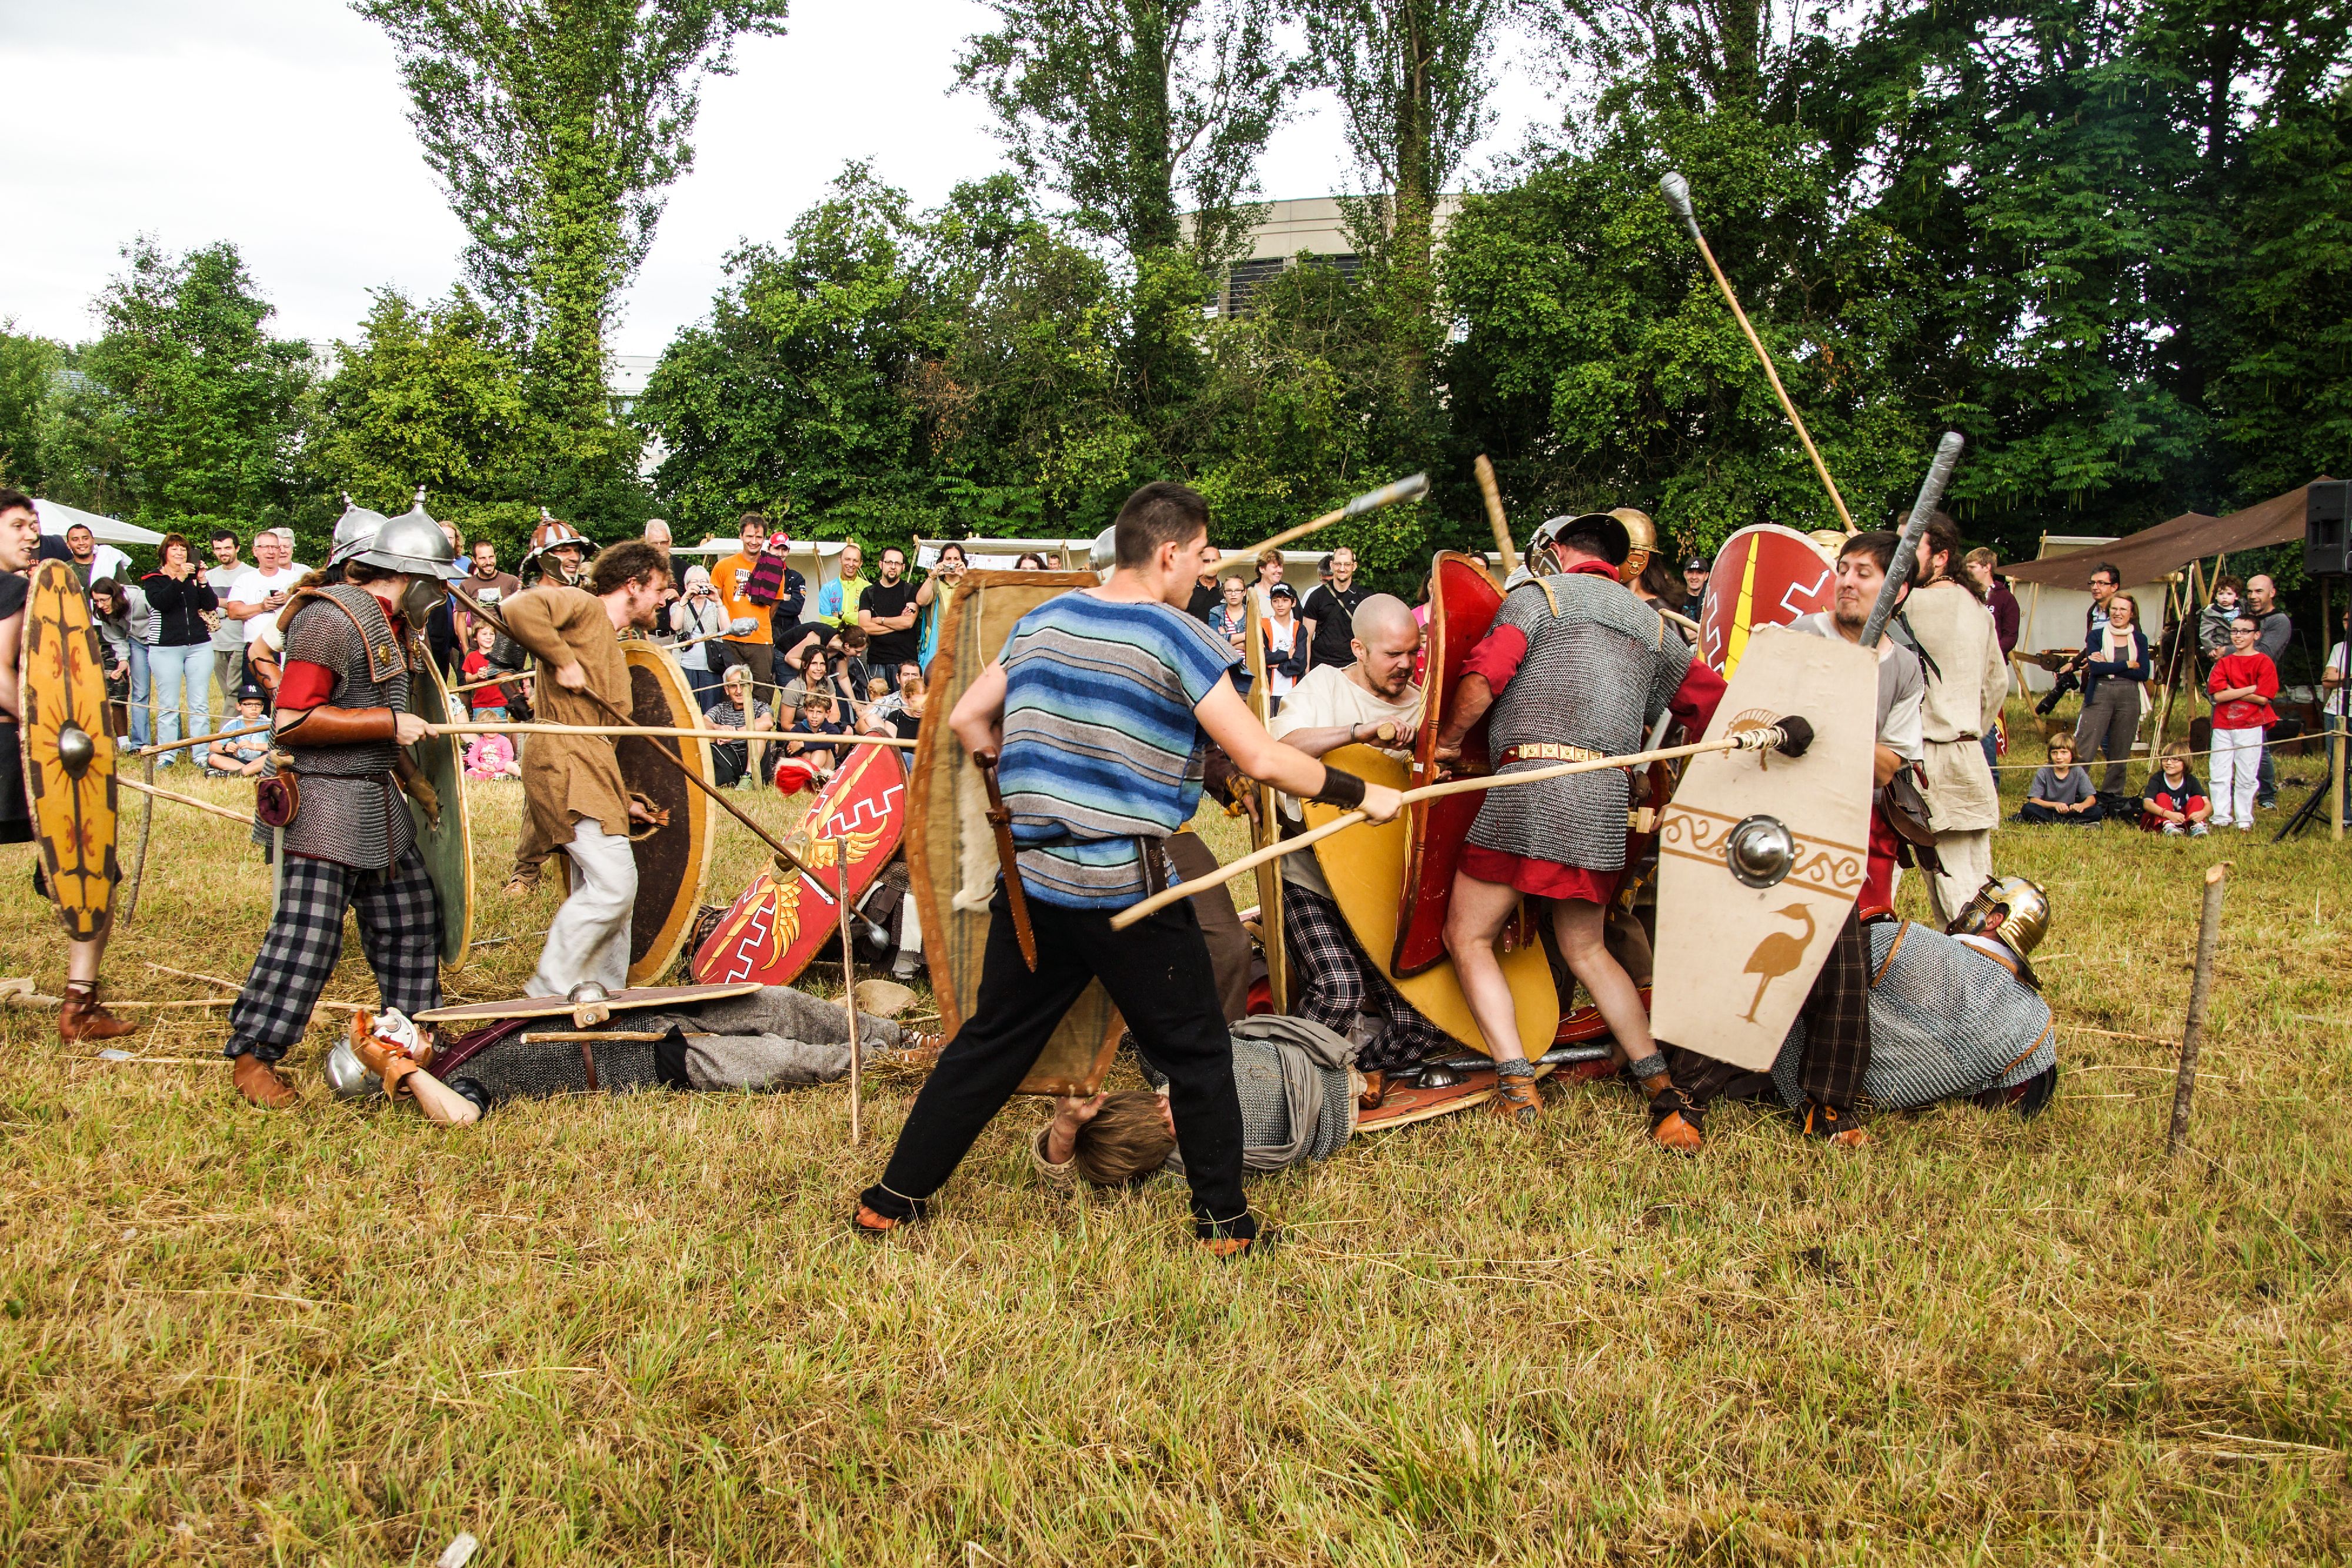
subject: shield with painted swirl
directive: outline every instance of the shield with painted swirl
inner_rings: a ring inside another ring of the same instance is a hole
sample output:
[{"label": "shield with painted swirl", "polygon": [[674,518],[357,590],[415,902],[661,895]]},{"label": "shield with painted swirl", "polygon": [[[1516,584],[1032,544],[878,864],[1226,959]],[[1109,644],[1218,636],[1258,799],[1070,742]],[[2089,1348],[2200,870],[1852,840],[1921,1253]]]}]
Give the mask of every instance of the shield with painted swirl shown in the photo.
[{"label": "shield with painted swirl", "polygon": [[26,797],[49,892],[66,932],[78,942],[105,935],[111,922],[114,890],[119,880],[117,747],[110,728],[101,649],[79,579],[67,563],[44,560],[35,569],[26,604],[18,674],[23,715],[22,747]]}]

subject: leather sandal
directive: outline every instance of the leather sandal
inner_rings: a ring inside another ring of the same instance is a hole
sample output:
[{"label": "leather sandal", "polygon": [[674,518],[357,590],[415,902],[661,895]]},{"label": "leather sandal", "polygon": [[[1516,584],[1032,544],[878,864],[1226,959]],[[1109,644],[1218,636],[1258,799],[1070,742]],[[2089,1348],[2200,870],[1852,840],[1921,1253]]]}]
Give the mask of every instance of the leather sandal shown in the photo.
[{"label": "leather sandal", "polygon": [[1677,1152],[1695,1153],[1704,1146],[1702,1114],[1681,1089],[1670,1085],[1653,1098],[1649,1103],[1650,1136],[1660,1147]]},{"label": "leather sandal", "polygon": [[89,1040],[107,1040],[136,1033],[138,1026],[112,1016],[102,1007],[95,983],[68,982],[58,1016],[58,1031],[61,1041],[70,1044]]},{"label": "leather sandal", "polygon": [[299,1101],[299,1093],[278,1072],[273,1066],[247,1051],[236,1057],[233,1071],[233,1082],[239,1094],[248,1102],[261,1109],[274,1110],[290,1108]]},{"label": "leather sandal", "polygon": [[1238,1261],[1275,1248],[1280,1241],[1279,1226],[1261,1226],[1254,1237],[1215,1236],[1198,1238],[1197,1246],[1211,1256],[1223,1262]]},{"label": "leather sandal", "polygon": [[[1531,1066],[1522,1061],[1516,1064],[1496,1063],[1496,1098],[1486,1104],[1491,1113],[1510,1119],[1522,1127],[1533,1126],[1541,1118],[1542,1103]],[[1517,1065],[1520,1070],[1515,1073],[1503,1070],[1509,1065]]]},{"label": "leather sandal", "polygon": [[1809,1098],[1802,1110],[1802,1130],[1807,1136],[1818,1138],[1842,1147],[1862,1147],[1874,1141],[1857,1123],[1852,1111]]},{"label": "leather sandal", "polygon": [[856,1207],[850,1221],[850,1227],[854,1235],[866,1241],[880,1241],[912,1222],[884,1216],[862,1203]]}]

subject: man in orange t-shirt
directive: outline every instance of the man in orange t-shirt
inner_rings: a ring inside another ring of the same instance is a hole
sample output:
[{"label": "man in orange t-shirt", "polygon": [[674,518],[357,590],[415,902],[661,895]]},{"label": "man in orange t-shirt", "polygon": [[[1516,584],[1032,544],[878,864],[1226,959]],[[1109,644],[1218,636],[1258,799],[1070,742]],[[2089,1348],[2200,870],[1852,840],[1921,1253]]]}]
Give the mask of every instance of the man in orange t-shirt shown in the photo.
[{"label": "man in orange t-shirt", "polygon": [[773,650],[771,638],[771,606],[755,602],[749,595],[750,582],[768,538],[767,521],[761,513],[747,512],[740,522],[740,551],[710,567],[710,578],[730,621],[749,618],[753,627],[740,636],[730,635],[711,644],[713,670],[723,679],[726,669],[739,665],[748,667],[759,699],[774,704],[772,672]]}]

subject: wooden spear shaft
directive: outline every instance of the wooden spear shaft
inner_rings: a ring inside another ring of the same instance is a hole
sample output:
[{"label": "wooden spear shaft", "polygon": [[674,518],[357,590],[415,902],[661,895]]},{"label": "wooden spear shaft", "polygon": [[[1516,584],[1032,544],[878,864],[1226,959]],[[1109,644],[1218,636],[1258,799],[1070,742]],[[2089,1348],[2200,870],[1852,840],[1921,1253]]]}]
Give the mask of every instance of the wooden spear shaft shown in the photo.
[{"label": "wooden spear shaft", "polygon": [[1480,453],[1474,461],[1474,473],[1502,560],[1506,578],[1517,569],[1518,560],[1504,509],[1492,464],[1486,454]]},{"label": "wooden spear shaft", "polygon": [[[1762,750],[1781,745],[1787,739],[1784,731],[1772,726],[1712,741],[1612,757],[1567,763],[1517,773],[1449,780],[1402,792],[1404,805],[1449,795],[1532,784],[1585,773],[1640,766],[1702,754],[1739,750]],[[1269,846],[1220,868],[1218,876],[1182,883],[1127,907],[1111,918],[1110,929],[1121,931],[1177,901],[1207,893],[1266,862],[1309,848],[1318,841],[1369,820],[1361,809],[1347,813],[1305,833]]]},{"label": "wooden spear shaft", "polygon": [[[836,900],[845,982],[845,999],[848,1019],[848,1045],[850,1058],[850,1131],[853,1148],[862,1142],[861,1100],[862,1056],[858,1025],[851,913],[848,900],[845,897]],[[847,844],[845,837],[836,836],[832,840],[835,847],[836,863],[842,867],[845,879],[847,863]]]},{"label": "wooden spear shaft", "polygon": [[2181,1046],[2167,1149],[2168,1156],[2179,1154],[2187,1134],[2211,980],[2217,954],[2227,863],[2218,863],[2206,868],[2200,931],[2190,994]]},{"label": "wooden spear shaft", "polygon": [[1234,553],[1253,558],[1336,522],[1381,510],[1425,495],[1430,486],[1426,473],[1415,474],[1355,498],[1339,509],[1251,545]]},{"label": "wooden spear shaft", "polygon": [[251,826],[251,818],[212,803],[117,775],[118,785],[154,797],[167,800],[209,813],[242,826]]},{"label": "wooden spear shaft", "polygon": [[1773,361],[1751,325],[1696,220],[1687,183],[1679,173],[1669,173],[1660,181],[1663,193],[1696,244],[1708,269],[1756,356],[1849,535],[1857,531],[1850,512],[1779,375]]},{"label": "wooden spear shaft", "polygon": [[678,728],[628,724],[599,725],[574,725],[542,722],[516,723],[476,722],[471,721],[432,725],[434,734],[551,734],[585,736],[633,736],[644,738],[699,738],[716,742],[746,741],[775,742],[795,740],[807,744],[826,747],[861,745],[913,750],[919,742],[896,737],[856,734],[810,736],[785,731],[761,731],[702,728]]}]

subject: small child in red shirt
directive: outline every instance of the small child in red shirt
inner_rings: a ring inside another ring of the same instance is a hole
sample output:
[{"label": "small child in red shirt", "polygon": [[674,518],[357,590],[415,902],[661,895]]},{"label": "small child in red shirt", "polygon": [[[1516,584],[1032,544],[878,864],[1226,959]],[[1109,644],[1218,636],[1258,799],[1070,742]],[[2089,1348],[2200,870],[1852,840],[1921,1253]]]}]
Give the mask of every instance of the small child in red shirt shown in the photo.
[{"label": "small child in red shirt", "polygon": [[2277,671],[2271,658],[2256,647],[2260,623],[2251,615],[2240,615],[2231,623],[2231,652],[2217,659],[2208,682],[2212,700],[2213,795],[2220,826],[2252,830],[2254,805],[2264,730],[2277,719],[2267,700],[2280,690]]},{"label": "small child in red shirt", "polygon": [[2150,776],[2143,792],[2140,825],[2143,830],[2172,836],[2205,837],[2210,831],[2210,805],[2201,784],[2188,769],[2189,748],[2185,741],[2168,742],[2161,753],[2158,771]]}]

